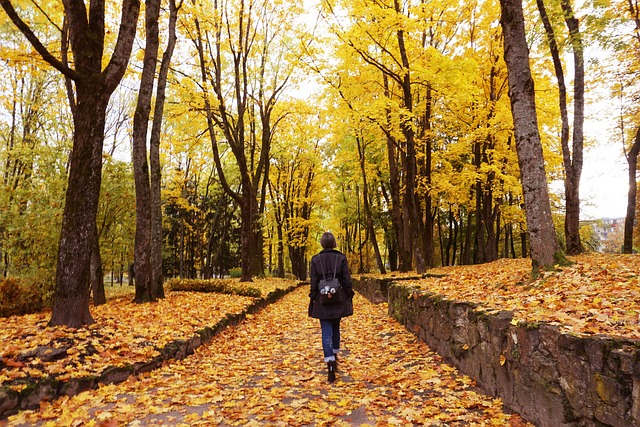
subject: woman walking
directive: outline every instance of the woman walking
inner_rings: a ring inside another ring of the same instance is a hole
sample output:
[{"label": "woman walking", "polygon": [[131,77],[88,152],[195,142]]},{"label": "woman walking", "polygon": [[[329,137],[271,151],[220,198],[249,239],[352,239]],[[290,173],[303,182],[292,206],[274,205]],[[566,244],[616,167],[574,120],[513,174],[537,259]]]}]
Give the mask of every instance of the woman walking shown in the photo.
[{"label": "woman walking", "polygon": [[322,236],[320,242],[323,250],[312,258],[310,268],[310,277],[311,283],[310,294],[309,315],[320,320],[324,360],[327,364],[329,382],[334,382],[337,358],[340,347],[340,322],[343,317],[351,316],[353,312],[352,298],[354,294],[347,260],[345,255],[335,249],[337,245],[334,235],[326,231]]}]

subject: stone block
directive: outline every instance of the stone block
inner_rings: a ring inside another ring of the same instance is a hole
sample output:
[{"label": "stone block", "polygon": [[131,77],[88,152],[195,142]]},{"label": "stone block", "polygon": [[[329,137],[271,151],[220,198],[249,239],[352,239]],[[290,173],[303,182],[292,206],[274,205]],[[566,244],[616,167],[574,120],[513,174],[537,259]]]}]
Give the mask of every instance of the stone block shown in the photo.
[{"label": "stone block", "polygon": [[47,378],[29,385],[20,392],[19,403],[21,409],[31,409],[38,408],[41,401],[50,401],[55,399],[58,395],[58,388],[60,384],[57,380]]},{"label": "stone block", "polygon": [[103,371],[98,380],[99,383],[106,384],[116,384],[124,381],[130,377],[133,373],[133,366],[118,367],[114,366],[110,366]]},{"label": "stone block", "polygon": [[59,395],[73,396],[78,394],[84,391],[92,389],[97,387],[97,377],[93,376],[85,376],[87,377],[76,378],[72,378],[65,382],[61,384],[60,391]]},{"label": "stone block", "polygon": [[1,419],[18,411],[19,405],[19,396],[17,392],[7,387],[2,387],[0,390],[0,419]]}]

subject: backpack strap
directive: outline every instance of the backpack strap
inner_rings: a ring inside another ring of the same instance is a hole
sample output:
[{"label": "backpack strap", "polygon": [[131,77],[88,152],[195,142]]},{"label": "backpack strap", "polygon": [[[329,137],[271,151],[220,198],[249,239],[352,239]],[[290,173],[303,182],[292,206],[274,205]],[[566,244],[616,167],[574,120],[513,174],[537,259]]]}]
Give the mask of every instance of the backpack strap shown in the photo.
[{"label": "backpack strap", "polygon": [[[321,261],[321,268],[322,266],[321,271],[322,271],[324,280],[326,281],[326,275],[325,271],[324,266]],[[334,276],[335,278],[335,274],[334,272]]]},{"label": "backpack strap", "polygon": [[[333,279],[335,279],[337,274],[337,265],[339,256],[337,253],[336,256],[334,266]],[[322,271],[324,280],[328,280],[326,278],[326,274],[324,266],[321,261],[321,264],[320,264],[322,268],[321,271]]]}]

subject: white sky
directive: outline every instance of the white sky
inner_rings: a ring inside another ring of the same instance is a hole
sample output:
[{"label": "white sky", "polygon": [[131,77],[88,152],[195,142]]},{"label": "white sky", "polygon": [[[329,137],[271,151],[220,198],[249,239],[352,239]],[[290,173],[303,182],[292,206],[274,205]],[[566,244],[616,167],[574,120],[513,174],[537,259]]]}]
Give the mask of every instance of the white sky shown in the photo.
[{"label": "white sky", "polygon": [[592,85],[591,98],[585,105],[585,140],[595,141],[595,144],[585,149],[583,170],[580,189],[581,201],[581,219],[612,218],[619,218],[626,216],[626,210],[628,186],[628,166],[624,155],[623,144],[618,135],[617,124],[619,117],[619,106],[616,101],[612,100],[606,91]]},{"label": "white sky", "polygon": [[622,143],[617,144],[601,140],[596,147],[585,150],[583,170],[580,189],[581,197],[581,219],[612,218],[624,217],[626,213],[626,204],[628,188],[628,181],[627,174],[628,168],[622,150]]}]

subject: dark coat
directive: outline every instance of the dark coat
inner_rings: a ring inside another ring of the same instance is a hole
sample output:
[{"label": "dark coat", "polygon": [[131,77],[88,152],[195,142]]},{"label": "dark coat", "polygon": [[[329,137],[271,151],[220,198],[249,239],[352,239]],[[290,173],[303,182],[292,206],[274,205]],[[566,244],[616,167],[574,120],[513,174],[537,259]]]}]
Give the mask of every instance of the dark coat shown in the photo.
[{"label": "dark coat", "polygon": [[[311,317],[321,319],[336,319],[353,315],[353,310],[352,299],[354,294],[347,260],[345,255],[334,249],[325,249],[318,254],[312,257],[310,268],[310,281],[311,279],[309,314]],[[343,299],[341,303],[330,305],[323,305],[317,299],[319,295],[318,288],[319,281],[323,278],[323,269],[327,279],[332,278],[334,273],[334,266],[336,270],[336,277],[339,280],[343,294]]]}]

